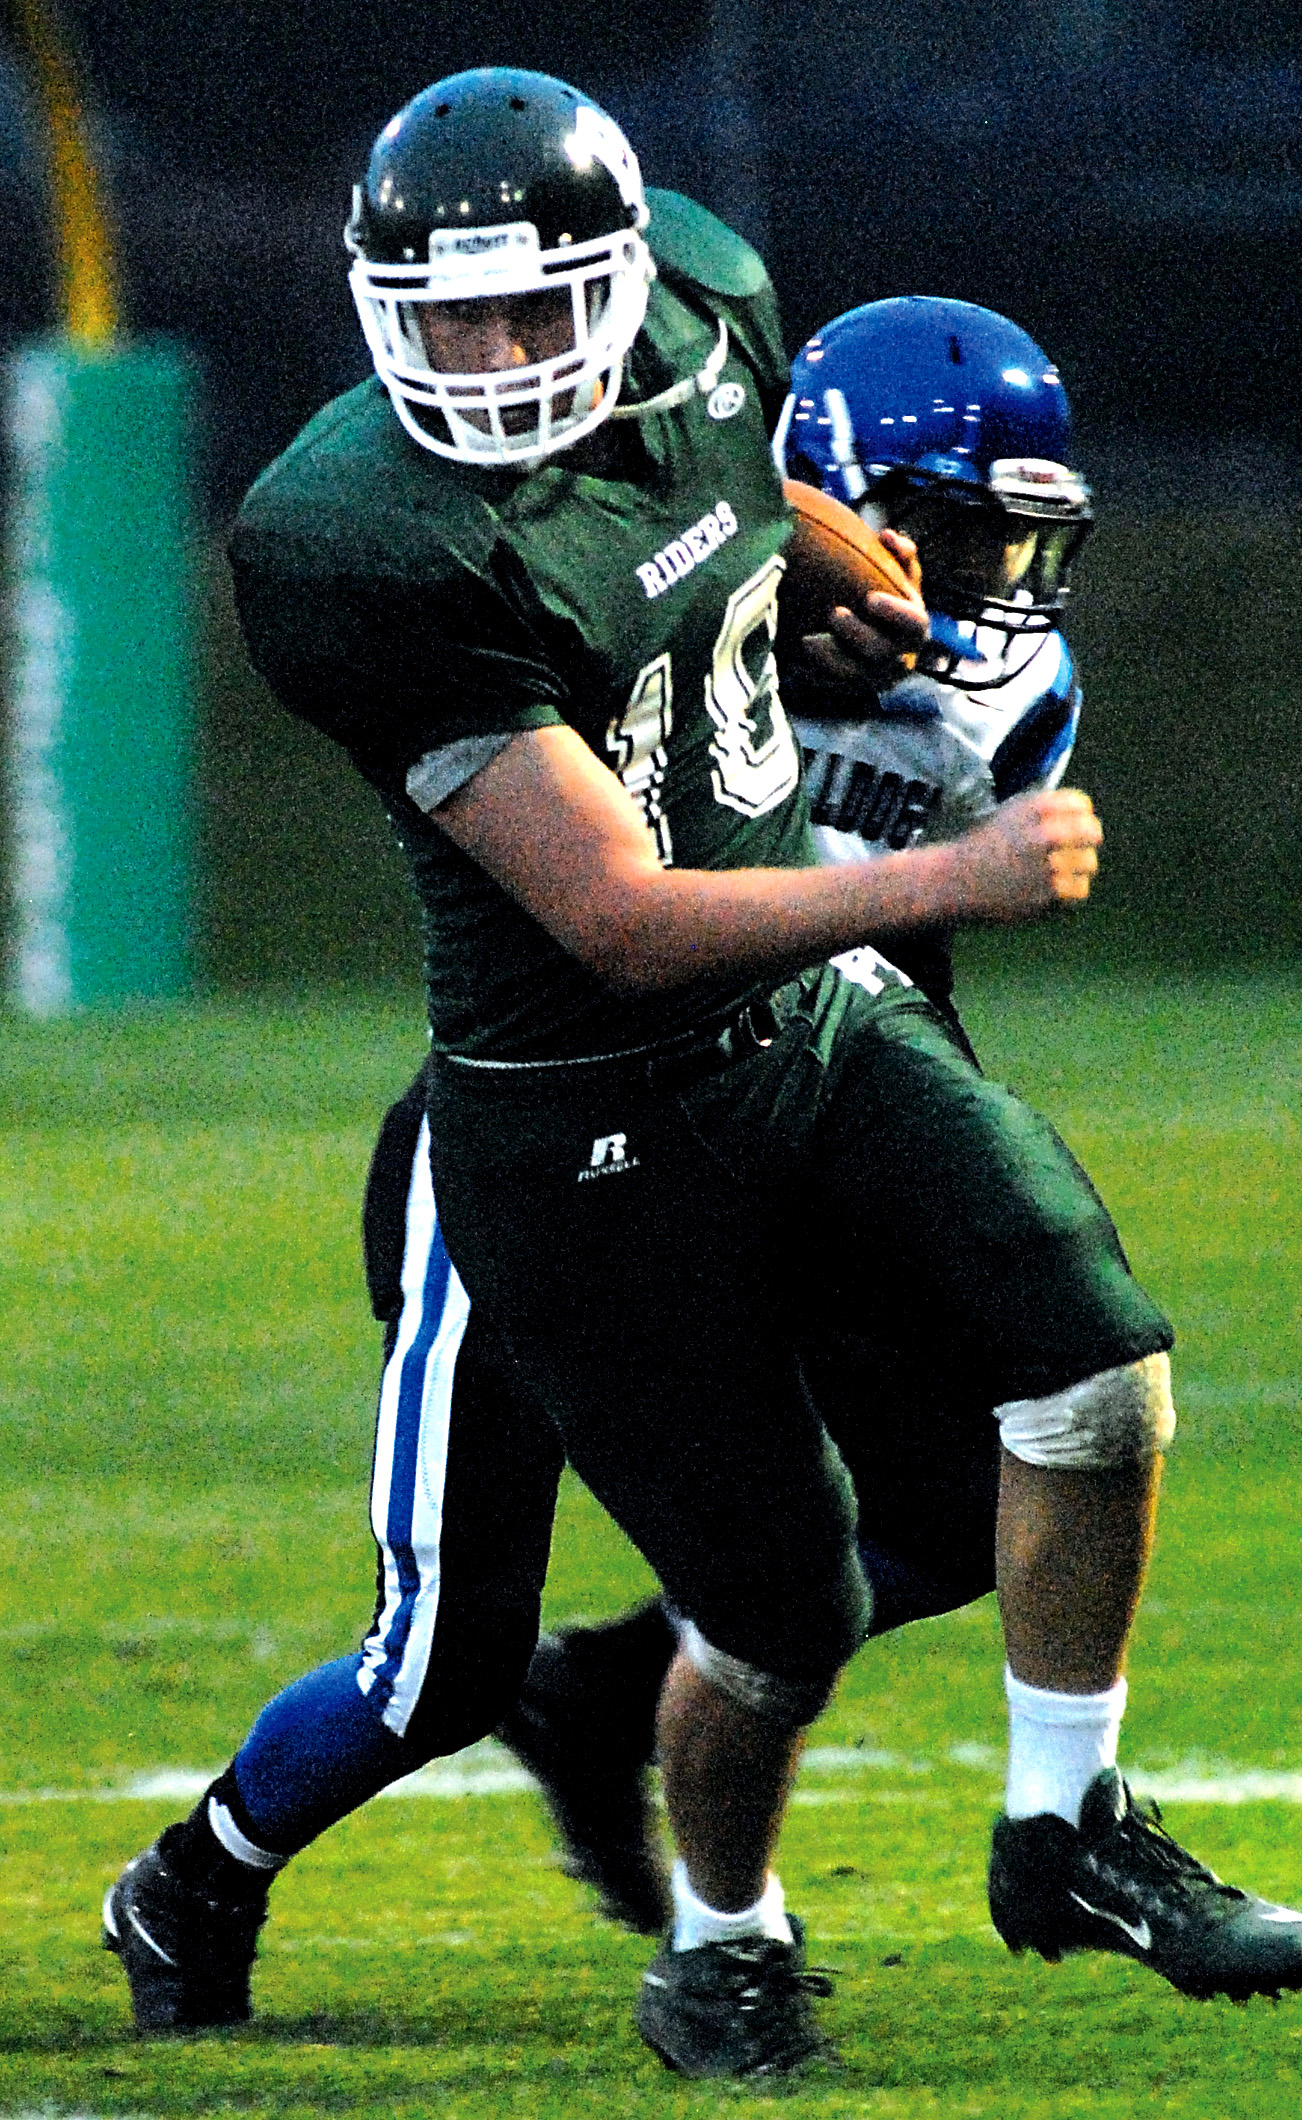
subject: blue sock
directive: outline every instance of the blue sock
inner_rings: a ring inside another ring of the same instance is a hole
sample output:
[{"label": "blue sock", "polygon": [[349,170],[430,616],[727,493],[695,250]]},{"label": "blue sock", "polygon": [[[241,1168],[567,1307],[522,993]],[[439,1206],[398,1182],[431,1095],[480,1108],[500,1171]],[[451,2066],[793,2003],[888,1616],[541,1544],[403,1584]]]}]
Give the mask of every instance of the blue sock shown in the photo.
[{"label": "blue sock", "polygon": [[236,1782],[255,1842],[274,1853],[290,1856],[393,1781],[424,1764],[429,1754],[389,1731],[355,1681],[361,1658],[357,1653],[323,1665],[293,1683],[266,1705],[232,1763]]}]

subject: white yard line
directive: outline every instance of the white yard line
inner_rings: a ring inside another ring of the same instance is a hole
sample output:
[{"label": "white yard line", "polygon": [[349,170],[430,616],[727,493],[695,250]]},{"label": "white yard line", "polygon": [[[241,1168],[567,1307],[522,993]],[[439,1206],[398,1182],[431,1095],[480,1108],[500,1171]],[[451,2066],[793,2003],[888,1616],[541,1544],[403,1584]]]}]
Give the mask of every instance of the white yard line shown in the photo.
[{"label": "white yard line", "polygon": [[[444,1799],[515,1794],[534,1787],[533,1779],[502,1746],[489,1739],[451,1758],[439,1760],[380,1791],[380,1797],[427,1797]],[[90,1802],[165,1801],[193,1803],[220,1770],[220,1766],[206,1770],[183,1768],[144,1772],[115,1787],[68,1789],[0,1790],[0,1807],[56,1802]]]},{"label": "white yard line", "polygon": [[1302,1773],[1283,1771],[1240,1769],[1213,1775],[1177,1771],[1151,1772],[1140,1769],[1128,1777],[1137,1795],[1153,1797],[1164,1803],[1235,1805],[1265,1801],[1279,1801],[1296,1804],[1302,1803]]},{"label": "white yard line", "polygon": [[[1002,1774],[1002,1755],[996,1746],[976,1743],[951,1745],[942,1758],[911,1758],[893,1752],[850,1746],[814,1746],[806,1752],[795,1802],[815,1805],[869,1799],[875,1801],[922,1800],[915,1786],[919,1777],[942,1776],[956,1767],[996,1783]],[[1192,1759],[1158,1769],[1124,1768],[1135,1793],[1169,1803],[1232,1805],[1270,1801],[1302,1805],[1302,1772],[1251,1768],[1218,1760]],[[443,1800],[514,1795],[534,1787],[532,1777],[495,1740],[487,1739],[454,1757],[434,1762],[381,1792],[381,1798],[424,1798]],[[52,1803],[163,1801],[192,1804],[219,1769],[176,1768],[142,1772],[113,1787],[0,1789],[0,1809]],[[939,1801],[942,1787],[934,1782],[926,1800]],[[847,1787],[868,1778],[872,1786]]]}]

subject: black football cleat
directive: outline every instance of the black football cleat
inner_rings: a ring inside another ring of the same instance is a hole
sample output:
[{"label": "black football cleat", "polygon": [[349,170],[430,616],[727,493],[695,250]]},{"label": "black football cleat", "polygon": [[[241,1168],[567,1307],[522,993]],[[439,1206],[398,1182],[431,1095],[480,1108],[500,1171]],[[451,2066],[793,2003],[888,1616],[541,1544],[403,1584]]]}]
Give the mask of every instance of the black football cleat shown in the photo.
[{"label": "black football cleat", "polygon": [[170,1871],[157,1843],[129,1862],[103,1902],[103,1944],[120,1958],[129,1983],[137,2030],[149,2034],[203,2030],[242,2024],[251,2017],[250,1968],[256,1954],[257,1935],[268,1909],[265,1890],[241,1901],[210,1898],[179,1881]]},{"label": "black football cleat", "polygon": [[538,1780],[563,1844],[565,1874],[595,1889],[604,1916],[640,1933],[662,1935],[671,1918],[671,1901],[649,1781],[647,1734],[633,1717],[627,1734],[618,1724],[603,1677],[588,1668],[563,1633],[540,1638],[518,1699],[496,1733]]},{"label": "black football cleat", "polygon": [[989,1904],[995,1927],[1011,1951],[1031,1949],[1053,1963],[1070,1951],[1118,1951],[1153,1969],[1183,1993],[1202,2000],[1221,1992],[1235,2001],[1302,1986],[1302,1912],[1268,1902],[1224,1883],[1179,1845],[1163,1827],[1156,1803],[1139,1809],[1116,1768],[1097,1774],[1085,1793],[1078,1829],[1053,1814],[995,1822],[989,1873]]},{"label": "black football cleat", "polygon": [[679,1952],[668,1939],[644,1975],[635,2015],[639,2034],[671,2070],[688,2077],[758,2078],[789,2074],[818,2063],[836,2063],[836,2051],[819,2028],[809,1998],[831,1994],[832,1983],[823,1972],[805,1970],[803,1928],[793,1917],[791,1945],[758,1936],[713,1943]]}]

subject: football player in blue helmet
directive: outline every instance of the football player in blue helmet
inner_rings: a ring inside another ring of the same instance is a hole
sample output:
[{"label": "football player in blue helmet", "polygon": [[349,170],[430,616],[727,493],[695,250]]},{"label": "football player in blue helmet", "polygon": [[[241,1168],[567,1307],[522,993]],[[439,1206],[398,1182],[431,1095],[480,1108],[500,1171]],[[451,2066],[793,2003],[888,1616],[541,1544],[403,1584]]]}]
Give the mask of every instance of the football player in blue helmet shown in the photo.
[{"label": "football player in blue helmet", "polygon": [[[964,671],[968,686],[1002,684],[1011,642],[1052,634],[1068,594],[1069,569],[1092,523],[1089,491],[1071,465],[1071,420],[1066,394],[1056,367],[1030,337],[1007,318],[968,302],[914,296],[874,302],[837,317],[806,342],[792,367],[792,387],[774,438],[775,455],[785,474],[814,484],[880,525],[889,524],[911,536],[925,555],[928,603],[941,620],[932,637],[966,663],[995,663],[989,674]],[[989,642],[974,656],[978,624],[1003,635],[1003,655]]]},{"label": "football player in blue helmet", "polygon": [[[927,668],[881,693],[865,715],[863,689],[847,690],[850,668],[831,637],[811,646],[820,675],[792,671],[785,688],[804,753],[813,820],[823,861],[842,862],[960,835],[1013,794],[1059,783],[1072,751],[1082,701],[1073,661],[1058,625],[1074,560],[1093,522],[1088,488],[1072,467],[1070,407],[1056,367],[1028,335],[1007,319],[969,302],[905,296],[861,306],[831,321],[801,348],[773,441],[779,469],[843,501],[879,529],[899,531],[916,545],[931,622]],[[931,937],[906,953],[911,975],[943,1006],[952,987],[947,941]]]}]

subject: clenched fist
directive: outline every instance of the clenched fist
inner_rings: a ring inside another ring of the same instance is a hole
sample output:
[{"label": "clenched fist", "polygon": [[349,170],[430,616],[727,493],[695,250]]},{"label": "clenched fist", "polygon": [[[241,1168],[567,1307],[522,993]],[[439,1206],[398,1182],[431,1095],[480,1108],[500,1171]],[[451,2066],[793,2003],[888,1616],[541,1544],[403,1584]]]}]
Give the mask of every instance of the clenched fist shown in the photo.
[{"label": "clenched fist", "polygon": [[948,848],[959,869],[959,880],[969,895],[965,917],[1008,922],[1029,918],[1059,902],[1084,901],[1098,867],[1097,850],[1104,832],[1087,793],[1073,789],[1041,790],[1010,799],[978,827]]}]

